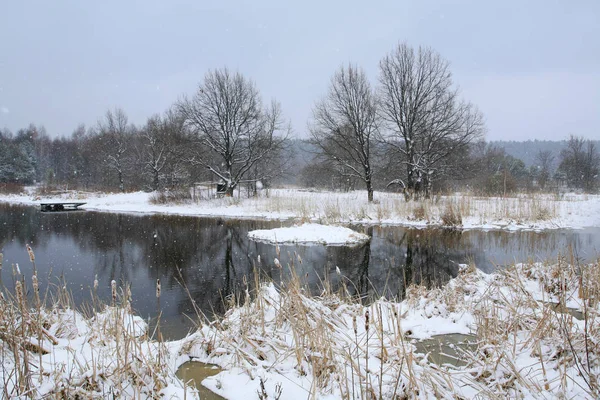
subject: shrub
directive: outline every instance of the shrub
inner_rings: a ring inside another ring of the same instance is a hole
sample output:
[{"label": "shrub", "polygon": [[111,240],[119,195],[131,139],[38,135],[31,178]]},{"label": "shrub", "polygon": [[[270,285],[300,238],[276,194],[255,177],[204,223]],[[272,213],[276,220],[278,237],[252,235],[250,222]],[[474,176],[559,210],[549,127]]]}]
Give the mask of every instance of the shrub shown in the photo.
[{"label": "shrub", "polygon": [[419,205],[413,209],[413,216],[415,220],[423,220],[428,219],[427,216],[427,211],[424,205],[422,204]]},{"label": "shrub", "polygon": [[151,196],[150,201],[153,204],[172,204],[189,203],[192,199],[190,192],[186,189],[176,189],[174,190],[166,190],[157,192]]},{"label": "shrub", "polygon": [[445,211],[442,213],[441,218],[443,225],[453,227],[462,225],[462,216],[459,210],[451,204],[449,203],[446,207]]},{"label": "shrub", "polygon": [[5,194],[20,194],[24,192],[24,187],[22,184],[14,183],[0,183],[0,193]]}]

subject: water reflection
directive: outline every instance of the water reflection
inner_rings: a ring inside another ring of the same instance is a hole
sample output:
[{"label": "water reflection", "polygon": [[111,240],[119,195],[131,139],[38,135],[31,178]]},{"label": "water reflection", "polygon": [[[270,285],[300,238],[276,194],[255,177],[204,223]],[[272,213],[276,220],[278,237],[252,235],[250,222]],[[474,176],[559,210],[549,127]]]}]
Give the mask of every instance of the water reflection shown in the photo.
[{"label": "water reflection", "polygon": [[[457,273],[458,263],[474,262],[487,273],[500,264],[552,257],[570,245],[579,256],[589,259],[597,255],[596,249],[600,248],[600,228],[578,231],[524,232],[494,232],[403,229],[398,227],[356,226],[352,228],[372,235],[372,240],[359,247],[281,246],[278,253],[275,246],[265,243],[249,241],[247,235],[248,230],[276,228],[291,223],[157,215],[151,216],[87,212],[41,213],[35,208],[0,204],[0,251],[4,253],[3,283],[10,287],[13,281],[10,263],[19,263],[21,271],[29,281],[32,269],[24,246],[29,242],[35,250],[38,271],[46,278],[44,286],[63,275],[77,303],[88,302],[95,275],[99,281],[98,295],[107,300],[110,295],[110,283],[113,279],[120,285],[131,284],[136,312],[145,317],[157,316],[155,281],[160,278],[162,285],[161,306],[166,336],[178,336],[192,324],[183,314],[194,314],[195,307],[209,315],[223,312],[224,299],[245,289],[246,282],[252,287],[254,266],[276,282],[287,279],[289,272],[287,266],[293,263],[302,278],[316,294],[326,281],[337,291],[344,281],[350,292],[365,298],[383,295],[402,298],[407,284],[417,283],[433,286],[444,284]],[[279,258],[285,269],[276,268],[274,258]],[[260,254],[261,264],[256,263]]]}]

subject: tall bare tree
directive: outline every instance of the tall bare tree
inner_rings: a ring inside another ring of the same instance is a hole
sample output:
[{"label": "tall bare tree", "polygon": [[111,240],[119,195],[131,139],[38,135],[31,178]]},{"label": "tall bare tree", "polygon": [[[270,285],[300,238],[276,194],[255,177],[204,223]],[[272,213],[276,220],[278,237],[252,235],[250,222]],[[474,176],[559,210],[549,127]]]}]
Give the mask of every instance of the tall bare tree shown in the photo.
[{"label": "tall bare tree", "polygon": [[231,73],[228,68],[207,72],[204,80],[193,97],[182,99],[178,104],[178,109],[181,113],[187,126],[196,136],[202,149],[193,156],[192,161],[205,167],[226,185],[226,194],[233,195],[234,188],[246,180],[260,180],[261,176],[250,176],[249,172],[283,145],[291,129],[283,123],[280,105],[274,100],[268,108],[263,108],[261,97],[254,83],[238,73]]},{"label": "tall bare tree", "polygon": [[600,156],[594,142],[578,137],[571,135],[567,144],[567,148],[560,153],[561,159],[557,172],[565,178],[568,187],[581,189],[587,192],[592,192],[596,190],[600,184]]},{"label": "tall bare tree", "polygon": [[546,151],[539,150],[535,158],[537,166],[537,180],[540,187],[543,191],[546,187],[546,186],[552,175],[552,171],[554,162],[554,156],[550,150],[544,150]]},{"label": "tall bare tree", "polygon": [[103,118],[98,121],[97,132],[104,163],[108,168],[116,173],[118,182],[120,192],[125,192],[125,175],[131,160],[131,141],[135,128],[129,124],[127,114],[121,109],[117,107],[114,111],[108,110]]},{"label": "tall bare tree", "polygon": [[350,65],[346,67],[341,67],[332,77],[328,93],[323,99],[316,104],[313,110],[313,120],[310,126],[311,141],[321,150],[323,156],[332,161],[344,175],[350,179],[357,178],[364,182],[367,190],[369,202],[373,201],[373,175],[371,155],[373,142],[377,127],[377,119],[375,97],[363,70],[355,66]]},{"label": "tall bare tree", "polygon": [[458,89],[454,88],[448,62],[432,49],[420,47],[416,50],[406,44],[399,44],[393,51],[381,60],[379,82],[380,115],[386,127],[383,137],[385,142],[395,150],[405,168],[405,177],[395,181],[402,185],[408,197],[424,193],[426,197],[430,196],[433,181],[455,167],[449,161],[458,159],[450,155],[462,152],[466,153],[470,144],[483,136],[484,125],[481,113],[471,104],[460,100]]},{"label": "tall bare tree", "polygon": [[144,127],[140,130],[139,135],[138,156],[145,175],[150,177],[150,187],[154,190],[158,190],[166,180],[166,174],[174,169],[178,161],[183,156],[184,134],[183,119],[176,113],[169,109],[163,116],[157,115],[150,117]]}]

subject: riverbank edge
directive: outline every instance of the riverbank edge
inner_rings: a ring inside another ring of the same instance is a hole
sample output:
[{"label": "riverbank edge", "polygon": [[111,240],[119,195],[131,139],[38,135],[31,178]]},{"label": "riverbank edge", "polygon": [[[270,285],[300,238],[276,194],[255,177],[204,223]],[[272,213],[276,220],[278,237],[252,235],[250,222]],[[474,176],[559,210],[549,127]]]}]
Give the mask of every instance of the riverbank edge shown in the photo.
[{"label": "riverbank edge", "polygon": [[585,195],[569,194],[558,197],[551,195],[523,195],[507,198],[490,197],[486,198],[462,194],[435,197],[436,199],[406,202],[399,194],[375,192],[375,202],[369,203],[364,199],[361,192],[340,193],[324,192],[311,192],[295,189],[271,190],[269,196],[248,199],[224,198],[205,200],[195,203],[160,205],[151,203],[153,193],[140,192],[117,194],[95,194],[72,192],[59,196],[43,197],[32,195],[0,195],[0,202],[33,206],[50,201],[86,201],[83,209],[91,211],[142,214],[153,214],[240,219],[292,221],[298,224],[308,222],[330,225],[351,224],[397,226],[419,228],[449,228],[467,230],[537,231],[563,229],[580,229],[590,227],[600,227],[600,195]]}]

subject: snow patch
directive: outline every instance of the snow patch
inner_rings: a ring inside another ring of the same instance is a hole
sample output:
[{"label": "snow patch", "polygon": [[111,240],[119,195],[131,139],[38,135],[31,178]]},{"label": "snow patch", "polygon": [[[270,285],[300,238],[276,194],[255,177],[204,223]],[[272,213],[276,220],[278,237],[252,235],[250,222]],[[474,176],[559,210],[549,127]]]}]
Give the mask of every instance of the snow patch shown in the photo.
[{"label": "snow patch", "polygon": [[304,224],[299,226],[266,230],[255,230],[248,233],[248,237],[253,240],[264,241],[271,243],[294,243],[307,244],[316,243],[326,245],[356,245],[367,241],[371,238],[369,236],[352,230],[348,228],[337,226],[329,226],[318,224]]}]

